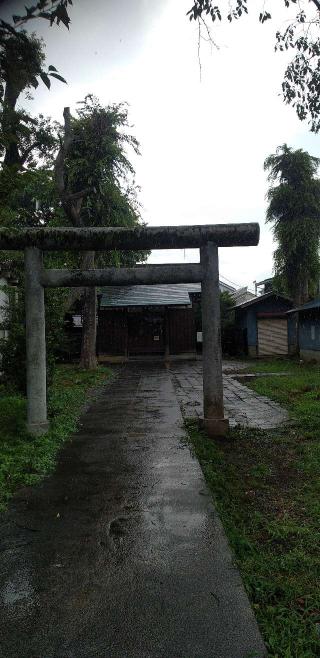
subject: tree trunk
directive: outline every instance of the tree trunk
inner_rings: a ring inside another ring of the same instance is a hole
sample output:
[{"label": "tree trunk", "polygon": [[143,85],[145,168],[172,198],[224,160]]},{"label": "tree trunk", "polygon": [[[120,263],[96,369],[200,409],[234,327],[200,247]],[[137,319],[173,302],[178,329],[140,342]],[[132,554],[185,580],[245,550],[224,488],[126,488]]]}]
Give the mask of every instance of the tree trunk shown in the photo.
[{"label": "tree trunk", "polygon": [[302,281],[301,284],[301,303],[302,305],[306,303],[308,301],[309,297],[309,285],[308,276],[305,276]]},{"label": "tree trunk", "polygon": [[[94,287],[84,288],[83,321],[80,367],[89,370],[93,370],[97,368],[96,348],[96,314],[97,310],[96,297],[96,288]],[[82,265],[83,269],[94,269],[95,252],[90,251],[85,254]]]},{"label": "tree trunk", "polygon": [[292,342],[290,348],[290,354],[295,354],[296,356],[299,352],[299,314],[294,312],[291,316],[292,330]]},{"label": "tree trunk", "polygon": [[296,283],[294,288],[293,301],[294,307],[298,307],[301,306],[307,302],[309,298],[309,279],[307,275],[302,275]]},{"label": "tree trunk", "polygon": [[[295,308],[301,306],[307,302],[309,298],[309,283],[308,276],[303,276],[297,281],[295,289],[295,293],[293,299],[293,304]],[[299,313],[294,313],[291,317],[291,321],[293,324],[293,342],[291,347],[295,354],[299,352]]]},{"label": "tree trunk", "polygon": [[18,148],[17,127],[18,122],[15,108],[20,91],[15,88],[11,81],[7,81],[6,85],[3,105],[2,124],[2,130],[5,143],[5,152],[3,164],[6,166],[20,165],[20,157]]},{"label": "tree trunk", "polygon": [[295,285],[292,297],[293,301],[293,305],[294,307],[298,307],[302,305],[302,285],[301,280],[298,280]]},{"label": "tree trunk", "polygon": [[[82,227],[81,209],[84,197],[93,189],[88,188],[76,193],[68,193],[66,187],[65,159],[68,154],[69,150],[74,138],[71,119],[70,108],[64,107],[64,139],[61,145],[55,161],[55,185],[62,203],[62,206],[67,217],[75,227]],[[91,370],[96,369],[97,365],[96,350],[96,288],[84,288],[82,292],[84,297],[83,310],[82,344],[81,349],[80,367],[84,369]],[[81,270],[94,269],[95,251],[89,251],[84,253],[81,264]],[[80,289],[74,293],[73,290],[70,296],[69,303],[75,302],[80,293]]]}]

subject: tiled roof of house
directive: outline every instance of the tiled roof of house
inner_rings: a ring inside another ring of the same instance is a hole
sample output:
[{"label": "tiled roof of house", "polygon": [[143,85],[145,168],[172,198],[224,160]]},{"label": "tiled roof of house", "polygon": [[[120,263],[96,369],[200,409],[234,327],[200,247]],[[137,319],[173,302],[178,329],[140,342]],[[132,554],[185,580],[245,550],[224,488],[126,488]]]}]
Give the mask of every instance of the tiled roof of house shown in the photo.
[{"label": "tiled roof of house", "polygon": [[288,302],[292,302],[293,301],[289,298],[285,296],[271,291],[271,292],[255,297],[255,296],[251,299],[247,301],[239,303],[237,302],[234,307],[236,309],[244,309],[250,306],[258,304],[263,301],[270,298],[274,297],[278,299],[284,300]]},{"label": "tiled roof of house", "polygon": [[320,298],[316,298],[316,299],[310,301],[303,305],[299,307],[297,307],[289,311],[288,312],[288,313],[292,313],[306,310],[320,308]]},{"label": "tiled roof of house", "polygon": [[256,298],[256,295],[248,291],[247,287],[243,287],[231,293],[232,298],[233,297],[234,301],[237,306],[252,300]]}]

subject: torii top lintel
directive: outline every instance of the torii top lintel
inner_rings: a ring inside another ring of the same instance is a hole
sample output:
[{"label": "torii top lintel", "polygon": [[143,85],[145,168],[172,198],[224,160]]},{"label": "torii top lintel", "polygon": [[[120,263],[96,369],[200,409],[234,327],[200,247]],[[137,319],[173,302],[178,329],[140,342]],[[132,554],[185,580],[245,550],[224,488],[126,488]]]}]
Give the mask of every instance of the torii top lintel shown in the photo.
[{"label": "torii top lintel", "polygon": [[178,248],[198,248],[210,242],[219,247],[244,246],[256,246],[259,241],[259,224],[254,223],[224,224],[179,226],[144,226],[132,228],[119,227],[69,228],[32,228],[22,229],[0,228],[0,250],[22,250],[28,247],[36,247],[45,251],[83,251],[92,250],[96,251],[119,250],[171,249]]}]

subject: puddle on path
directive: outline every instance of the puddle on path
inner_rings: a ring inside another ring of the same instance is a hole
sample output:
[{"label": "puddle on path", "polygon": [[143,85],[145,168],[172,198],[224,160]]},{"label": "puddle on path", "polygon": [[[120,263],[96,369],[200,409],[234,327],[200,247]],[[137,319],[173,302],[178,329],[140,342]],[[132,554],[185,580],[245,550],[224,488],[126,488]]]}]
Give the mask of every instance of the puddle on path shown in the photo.
[{"label": "puddle on path", "polygon": [[14,578],[8,581],[3,588],[1,592],[1,597],[4,605],[13,605],[22,601],[27,601],[33,604],[34,594],[34,590],[30,582],[28,571],[27,569],[23,570],[20,570],[15,573]]}]

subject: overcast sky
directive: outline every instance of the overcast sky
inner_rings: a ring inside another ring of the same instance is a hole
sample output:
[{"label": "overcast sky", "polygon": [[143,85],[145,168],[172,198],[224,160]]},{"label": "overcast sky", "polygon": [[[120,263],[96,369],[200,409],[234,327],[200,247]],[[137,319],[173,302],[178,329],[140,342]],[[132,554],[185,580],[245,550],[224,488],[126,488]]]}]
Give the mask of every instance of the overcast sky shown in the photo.
[{"label": "overcast sky", "polygon": [[[284,105],[280,95],[282,77],[285,66],[285,56],[274,53],[274,33],[294,16],[294,10],[274,9],[274,20],[261,27],[254,13],[231,25],[219,26],[214,34],[220,50],[213,49],[203,41],[200,52],[202,73],[200,81],[196,26],[190,23],[185,14],[192,4],[192,0],[75,0],[70,12],[72,21],[69,32],[63,27],[48,27],[44,20],[33,21],[32,26],[46,41],[47,62],[56,66],[68,82],[68,86],[55,81],[50,92],[42,84],[34,94],[32,109],[61,120],[64,105],[69,105],[73,110],[88,92],[97,95],[103,104],[126,101],[131,105],[129,115],[133,130],[141,145],[141,157],[135,159],[136,181],[140,186],[144,220],[151,225],[197,224],[251,221],[259,221],[261,229],[261,238],[259,247],[220,249],[220,271],[223,276],[239,285],[249,285],[271,274],[273,245],[270,229],[264,223],[267,185],[263,165],[264,158],[285,142],[296,148],[302,147],[319,157],[319,137],[311,134],[307,125],[299,122],[293,109]],[[198,260],[197,250],[153,252],[151,262],[178,262]],[[2,4],[3,16],[10,3],[10,11],[20,11],[22,3],[14,1]]]}]

